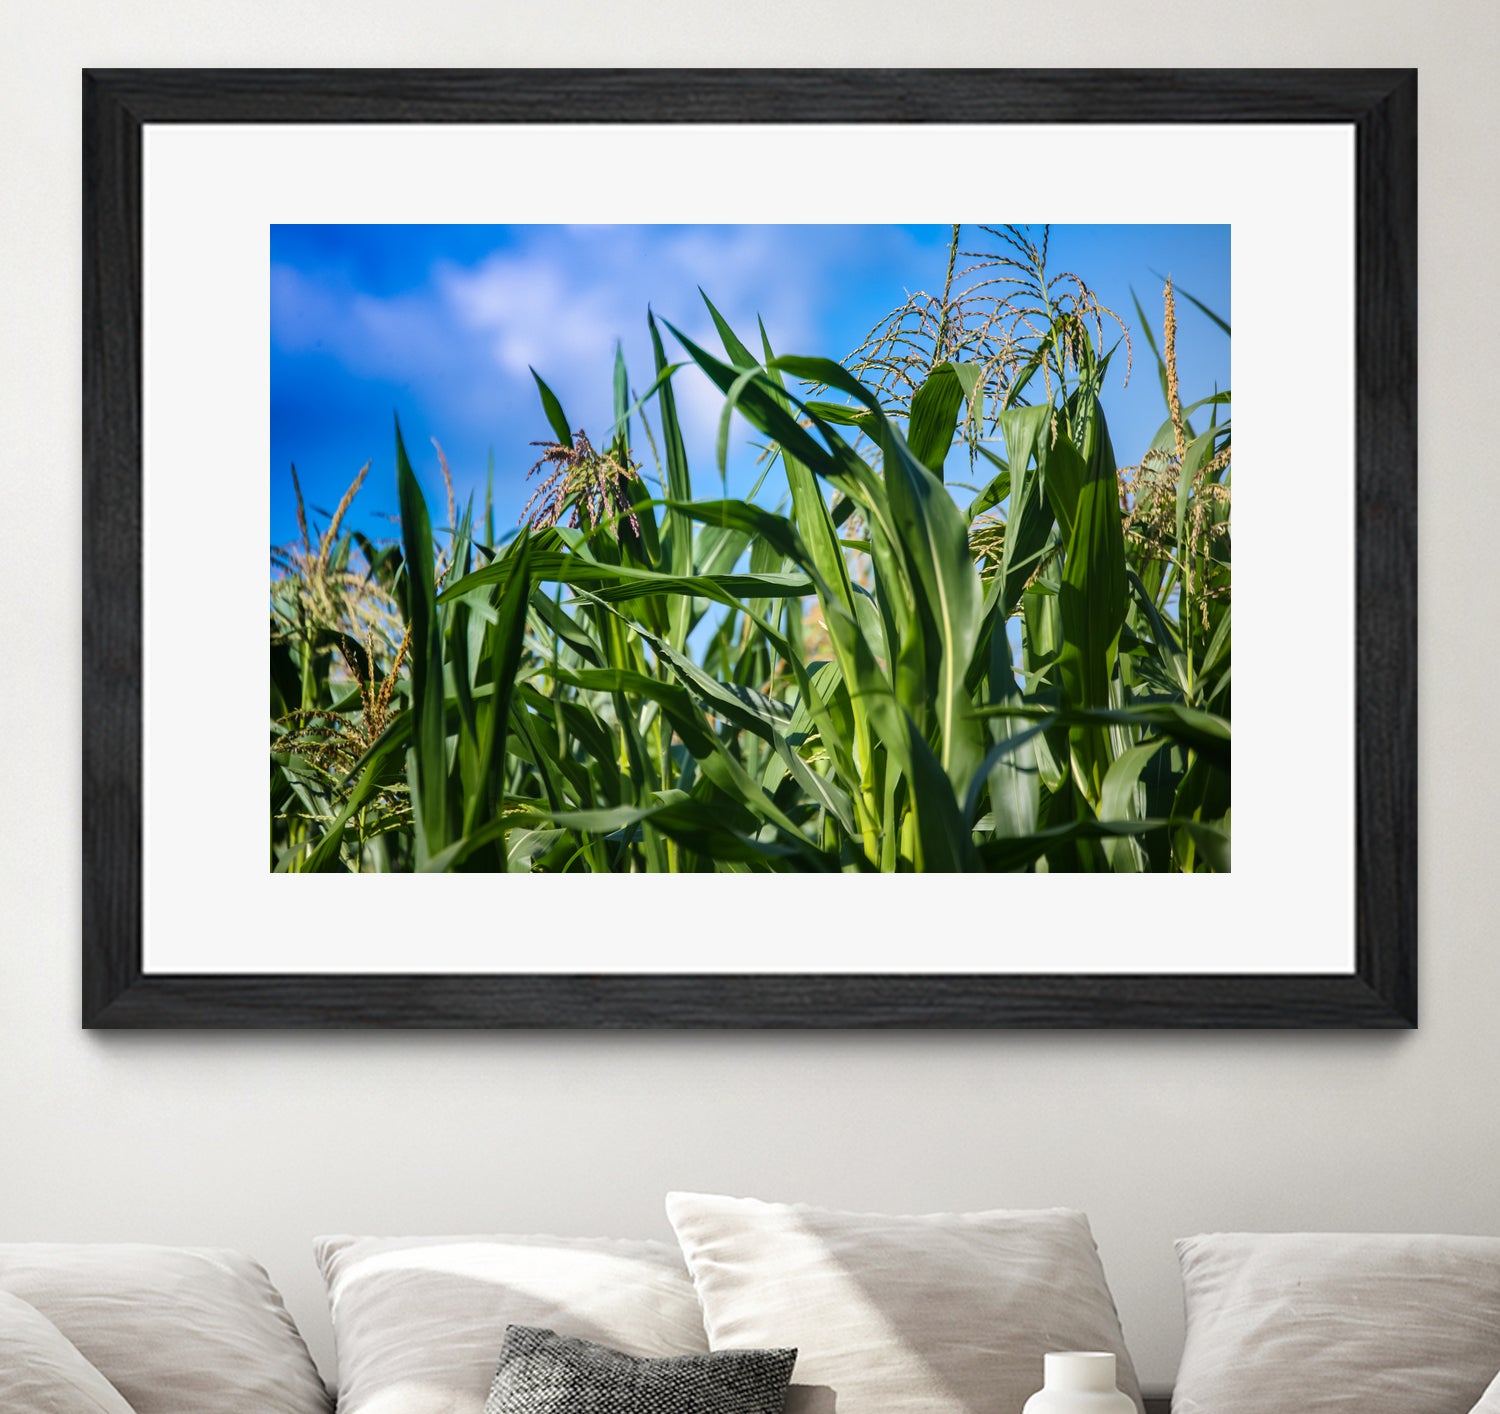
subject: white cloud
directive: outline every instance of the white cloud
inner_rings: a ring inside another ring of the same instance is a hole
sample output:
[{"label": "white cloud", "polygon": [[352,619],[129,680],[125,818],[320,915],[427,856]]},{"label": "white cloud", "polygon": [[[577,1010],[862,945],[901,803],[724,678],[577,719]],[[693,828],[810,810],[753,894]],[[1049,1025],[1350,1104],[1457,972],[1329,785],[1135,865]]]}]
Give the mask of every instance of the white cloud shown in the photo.
[{"label": "white cloud", "polygon": [[[608,414],[615,344],[622,341],[637,392],[645,386],[651,357],[644,324],[648,305],[713,350],[719,342],[697,290],[701,286],[747,340],[754,339],[757,315],[763,315],[782,349],[794,347],[815,328],[814,291],[799,278],[809,267],[787,247],[794,237],[779,227],[667,228],[574,226],[535,229],[517,247],[497,252],[471,267],[445,263],[434,270],[433,286],[452,323],[480,341],[494,367],[509,379],[522,380],[530,396],[528,369],[534,367],[556,391],[573,419],[596,427]],[[694,449],[713,446],[724,399],[704,376],[687,368],[674,380],[685,435]],[[680,357],[667,330],[662,330],[669,360]]]},{"label": "white cloud", "polygon": [[274,345],[286,352],[324,351],[357,375],[403,381],[416,380],[453,362],[456,354],[451,332],[440,308],[422,291],[389,297],[376,297],[284,265],[272,267],[271,330]]},{"label": "white cloud", "polygon": [[[661,227],[577,225],[519,228],[510,244],[470,264],[437,262],[425,282],[401,294],[376,296],[360,291],[346,278],[311,276],[285,266],[273,268],[273,338],[284,351],[324,350],[358,376],[404,385],[419,396],[443,439],[463,433],[489,441],[501,425],[532,427],[536,437],[549,435],[528,369],[533,366],[560,397],[573,427],[585,426],[597,440],[611,421],[615,346],[621,341],[636,394],[651,382],[652,356],[646,321],[648,305],[655,310],[668,360],[687,358],[661,321],[666,318],[710,351],[719,351],[719,339],[698,292],[700,286],[750,346],[759,351],[758,315],[781,352],[844,352],[816,347],[824,280],[845,252],[794,227]],[[724,396],[701,372],[689,365],[673,381],[691,463],[707,489],[716,477],[715,448]],[[732,442],[742,444],[751,430],[737,418]],[[653,405],[648,413],[659,440],[660,415]]]},{"label": "white cloud", "polygon": [[529,367],[548,368],[582,358],[592,361],[612,351],[615,339],[622,331],[623,311],[617,292],[607,285],[570,280],[568,270],[554,257],[544,252],[525,255],[498,252],[472,268],[443,263],[434,271],[434,284],[443,307],[459,326],[481,335],[498,369],[524,379]]}]

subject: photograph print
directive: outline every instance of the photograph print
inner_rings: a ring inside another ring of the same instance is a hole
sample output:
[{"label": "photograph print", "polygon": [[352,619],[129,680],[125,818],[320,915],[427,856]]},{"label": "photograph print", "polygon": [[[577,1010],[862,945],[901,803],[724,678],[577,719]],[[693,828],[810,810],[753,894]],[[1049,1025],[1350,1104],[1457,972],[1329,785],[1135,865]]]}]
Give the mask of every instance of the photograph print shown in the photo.
[{"label": "photograph print", "polygon": [[349,225],[270,227],[269,869],[274,872],[699,873],[1221,873],[1231,870],[1231,595],[1230,226]]}]

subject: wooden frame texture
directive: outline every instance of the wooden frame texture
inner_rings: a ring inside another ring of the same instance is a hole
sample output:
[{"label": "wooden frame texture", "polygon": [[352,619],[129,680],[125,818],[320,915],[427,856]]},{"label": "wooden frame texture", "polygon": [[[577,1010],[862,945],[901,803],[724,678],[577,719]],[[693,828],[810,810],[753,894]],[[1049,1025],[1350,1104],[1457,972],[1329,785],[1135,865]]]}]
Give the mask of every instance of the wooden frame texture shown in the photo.
[{"label": "wooden frame texture", "polygon": [[[1415,70],[953,70],[84,71],[83,80],[83,1016],[86,1027],[1410,1027],[1416,1024],[1417,495],[1417,83]],[[813,975],[164,975],[142,971],[142,127],[159,123],[351,123],[760,122],[786,122],[1124,123],[1328,123],[1354,126],[1356,170],[1356,969],[1348,975],[969,976]]]}]

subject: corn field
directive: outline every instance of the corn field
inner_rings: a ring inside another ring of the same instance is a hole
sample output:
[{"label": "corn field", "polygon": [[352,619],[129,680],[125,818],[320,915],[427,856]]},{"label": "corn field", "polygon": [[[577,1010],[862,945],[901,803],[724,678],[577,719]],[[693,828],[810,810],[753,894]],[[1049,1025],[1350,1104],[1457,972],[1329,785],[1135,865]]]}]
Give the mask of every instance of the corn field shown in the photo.
[{"label": "corn field", "polygon": [[[704,296],[721,346],[710,350],[648,313],[654,367],[641,393],[616,352],[612,426],[587,432],[537,376],[539,443],[510,459],[515,472],[533,462],[527,505],[498,525],[492,485],[483,506],[457,505],[441,449],[446,505],[427,504],[398,423],[393,434],[400,535],[382,544],[347,526],[364,470],[331,515],[310,517],[299,496],[299,541],[273,551],[270,591],[270,865],[276,871],[1114,871],[1227,871],[1230,861],[1230,392],[1178,387],[1176,293],[1127,331],[1076,275],[1048,273],[1046,234],[995,226],[970,253],[955,229],[941,294],[910,297],[844,359],[776,353],[764,328],[733,330]],[[1121,463],[1106,424],[1107,389],[1126,373],[1133,341],[1148,348],[1164,395],[1161,431]],[[688,453],[677,406],[682,379],[707,377],[724,399],[717,445]],[[762,440],[759,483],[743,500],[694,490],[721,484],[733,414]]]}]

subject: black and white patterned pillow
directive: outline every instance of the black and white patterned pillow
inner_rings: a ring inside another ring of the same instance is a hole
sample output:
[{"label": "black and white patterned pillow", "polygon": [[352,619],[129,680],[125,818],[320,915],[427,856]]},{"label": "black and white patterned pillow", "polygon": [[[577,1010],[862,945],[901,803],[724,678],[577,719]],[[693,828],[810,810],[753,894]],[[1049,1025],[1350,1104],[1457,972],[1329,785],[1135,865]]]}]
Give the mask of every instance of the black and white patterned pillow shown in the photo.
[{"label": "black and white patterned pillow", "polygon": [[797,1353],[795,1349],[727,1351],[651,1359],[634,1357],[585,1340],[559,1336],[550,1330],[508,1325],[499,1362],[484,1414],[781,1414]]}]

